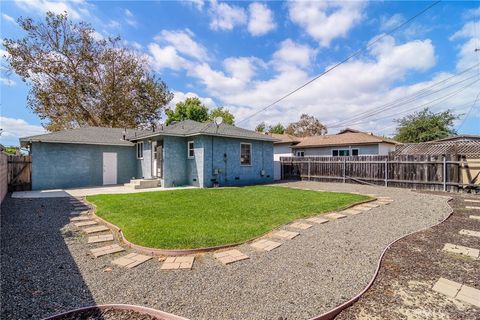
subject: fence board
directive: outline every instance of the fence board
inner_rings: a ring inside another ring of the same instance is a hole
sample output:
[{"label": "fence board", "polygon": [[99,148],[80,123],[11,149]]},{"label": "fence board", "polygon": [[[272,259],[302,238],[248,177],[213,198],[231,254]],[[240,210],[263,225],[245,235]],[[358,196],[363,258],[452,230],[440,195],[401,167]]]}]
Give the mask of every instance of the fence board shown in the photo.
[{"label": "fence board", "polygon": [[8,155],[8,185],[9,191],[14,191],[31,190],[31,156],[24,156]]}]

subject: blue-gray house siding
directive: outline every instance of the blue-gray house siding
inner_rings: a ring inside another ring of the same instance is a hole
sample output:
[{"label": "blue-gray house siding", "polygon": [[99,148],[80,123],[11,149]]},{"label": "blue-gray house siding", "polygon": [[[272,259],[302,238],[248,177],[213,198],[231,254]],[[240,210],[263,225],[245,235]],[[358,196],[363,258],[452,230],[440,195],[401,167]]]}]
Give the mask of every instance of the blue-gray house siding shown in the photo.
[{"label": "blue-gray house siding", "polygon": [[33,142],[31,146],[32,162],[32,190],[62,188],[69,188],[89,186],[98,186],[103,184],[103,152],[113,152],[117,153],[117,183],[127,183],[131,178],[136,176],[137,172],[136,156],[134,147],[130,146],[97,145],[87,144],[50,143],[40,142]]}]

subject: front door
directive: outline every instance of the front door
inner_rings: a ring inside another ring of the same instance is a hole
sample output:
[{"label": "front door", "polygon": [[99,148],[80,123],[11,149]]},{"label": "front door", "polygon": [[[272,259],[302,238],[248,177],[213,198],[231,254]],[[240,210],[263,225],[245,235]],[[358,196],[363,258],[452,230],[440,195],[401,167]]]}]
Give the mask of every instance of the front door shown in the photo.
[{"label": "front door", "polygon": [[157,163],[158,155],[158,142],[156,141],[152,141],[152,153],[153,151],[152,160],[152,176],[153,178],[157,178],[158,176],[158,161]]},{"label": "front door", "polygon": [[110,185],[117,184],[117,153],[105,152],[103,154],[103,185]]}]

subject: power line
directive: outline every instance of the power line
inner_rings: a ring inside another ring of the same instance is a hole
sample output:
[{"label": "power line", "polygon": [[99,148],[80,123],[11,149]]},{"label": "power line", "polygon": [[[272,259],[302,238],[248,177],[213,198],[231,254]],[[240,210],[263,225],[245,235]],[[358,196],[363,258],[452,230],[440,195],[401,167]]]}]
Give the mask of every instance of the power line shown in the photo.
[{"label": "power line", "polygon": [[457,131],[459,131],[462,127],[464,124],[466,120],[469,116],[480,96],[480,92],[479,92],[476,97],[476,98],[473,103],[469,109],[469,110],[458,127],[457,126]]},{"label": "power line", "polygon": [[299,91],[310,84],[348,61],[362,52],[366,50],[371,47],[385,37],[392,34],[412,21],[436,5],[442,1],[440,0],[431,4],[424,9],[413,16],[398,26],[394,28],[390,31],[382,35],[362,48],[356,51],[352,54],[338,63],[328,69],[297,88],[276,100],[272,103],[241,120],[237,122],[237,124],[241,123],[247,120],[271,107],[275,105],[279,102]]}]

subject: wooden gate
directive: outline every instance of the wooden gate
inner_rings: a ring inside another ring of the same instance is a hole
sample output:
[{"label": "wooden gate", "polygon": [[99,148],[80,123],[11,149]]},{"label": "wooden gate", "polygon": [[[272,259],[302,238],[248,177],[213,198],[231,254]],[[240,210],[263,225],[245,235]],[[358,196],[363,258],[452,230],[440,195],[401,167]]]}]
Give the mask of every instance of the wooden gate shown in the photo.
[{"label": "wooden gate", "polygon": [[10,192],[14,191],[18,191],[31,190],[31,180],[32,164],[31,155],[27,156],[8,155],[8,188]]}]

